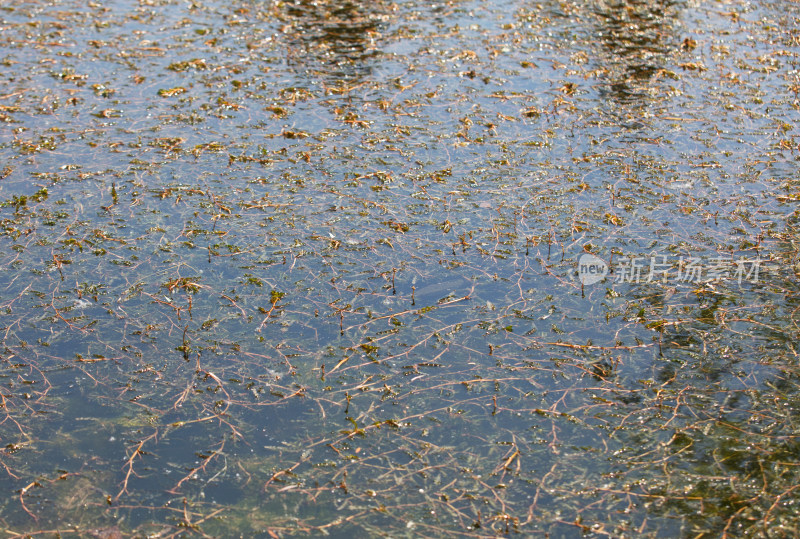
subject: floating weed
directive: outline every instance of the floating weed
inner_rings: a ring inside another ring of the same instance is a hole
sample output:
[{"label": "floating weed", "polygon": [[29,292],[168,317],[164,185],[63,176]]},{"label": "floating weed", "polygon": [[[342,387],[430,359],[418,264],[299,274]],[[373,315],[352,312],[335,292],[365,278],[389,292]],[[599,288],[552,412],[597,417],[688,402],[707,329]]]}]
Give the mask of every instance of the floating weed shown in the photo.
[{"label": "floating weed", "polygon": [[472,2],[449,6],[317,3],[226,6],[213,0],[154,11],[144,4],[111,11],[99,4],[48,6],[37,2],[5,8],[0,118],[7,127],[0,181],[0,372],[2,528],[10,537],[70,531],[81,536],[208,535],[423,535],[796,536],[797,312],[796,112],[798,95],[796,16],[786,2],[716,6],[643,3],[593,6],[580,2],[496,5]]},{"label": "floating weed", "polygon": [[176,88],[164,89],[159,89],[157,93],[160,97],[168,98],[180,95],[185,93],[188,91],[183,87],[174,87]]}]

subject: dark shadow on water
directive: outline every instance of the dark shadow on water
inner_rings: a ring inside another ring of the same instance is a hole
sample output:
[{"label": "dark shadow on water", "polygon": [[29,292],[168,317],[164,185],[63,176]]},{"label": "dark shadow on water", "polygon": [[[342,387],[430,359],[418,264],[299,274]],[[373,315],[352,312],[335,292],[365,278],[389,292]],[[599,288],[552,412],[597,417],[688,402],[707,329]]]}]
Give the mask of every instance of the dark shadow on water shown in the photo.
[{"label": "dark shadow on water", "polygon": [[601,100],[626,108],[640,110],[654,98],[653,83],[662,75],[669,55],[681,49],[675,25],[683,4],[679,2],[668,2],[624,0],[613,0],[599,3],[594,9],[597,22],[595,34],[599,38],[596,61],[605,71],[605,83],[599,89]]},{"label": "dark shadow on water", "polygon": [[377,44],[389,13],[389,8],[381,1],[371,2],[351,1],[339,2],[332,0],[296,0],[286,4],[285,10],[293,22],[289,41],[288,62],[290,66],[327,78],[335,78],[349,80],[358,79],[369,74],[376,59],[380,54]]}]

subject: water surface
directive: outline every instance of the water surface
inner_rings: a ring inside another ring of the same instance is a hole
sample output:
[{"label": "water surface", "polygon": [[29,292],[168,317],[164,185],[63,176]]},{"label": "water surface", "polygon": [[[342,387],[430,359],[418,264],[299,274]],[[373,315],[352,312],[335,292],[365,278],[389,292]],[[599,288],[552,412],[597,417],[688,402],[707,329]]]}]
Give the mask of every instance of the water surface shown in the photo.
[{"label": "water surface", "polygon": [[[798,534],[797,205],[800,12],[795,2],[337,2],[31,2],[3,6],[0,16],[0,239],[1,415],[0,526],[8,536],[304,536],[791,537]],[[586,283],[577,261],[591,252],[613,270],[601,282]]]}]

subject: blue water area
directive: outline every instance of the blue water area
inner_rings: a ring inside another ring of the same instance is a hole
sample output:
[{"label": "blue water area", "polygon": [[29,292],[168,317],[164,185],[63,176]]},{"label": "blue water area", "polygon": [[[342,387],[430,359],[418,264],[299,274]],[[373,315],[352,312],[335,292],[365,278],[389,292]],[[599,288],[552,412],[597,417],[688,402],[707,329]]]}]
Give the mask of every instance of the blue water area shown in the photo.
[{"label": "blue water area", "polygon": [[252,2],[146,0],[96,3],[34,1],[0,7],[0,482],[0,529],[10,537],[59,535],[63,537],[282,537],[305,536],[791,537],[797,535],[798,283],[798,5],[789,1],[714,3],[630,1]]}]

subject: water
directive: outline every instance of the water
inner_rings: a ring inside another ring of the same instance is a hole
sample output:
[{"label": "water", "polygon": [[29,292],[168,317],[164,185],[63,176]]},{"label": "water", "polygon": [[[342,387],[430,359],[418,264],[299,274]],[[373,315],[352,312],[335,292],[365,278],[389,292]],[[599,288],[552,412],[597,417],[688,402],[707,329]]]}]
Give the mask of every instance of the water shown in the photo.
[{"label": "water", "polygon": [[[7,535],[118,536],[466,536],[787,537],[797,535],[797,212],[798,8],[790,2],[704,4],[685,2],[218,3],[161,2],[14,4],[1,11],[0,170],[2,385],[0,525]],[[612,268],[602,281],[582,284],[578,258],[589,251]]]}]

